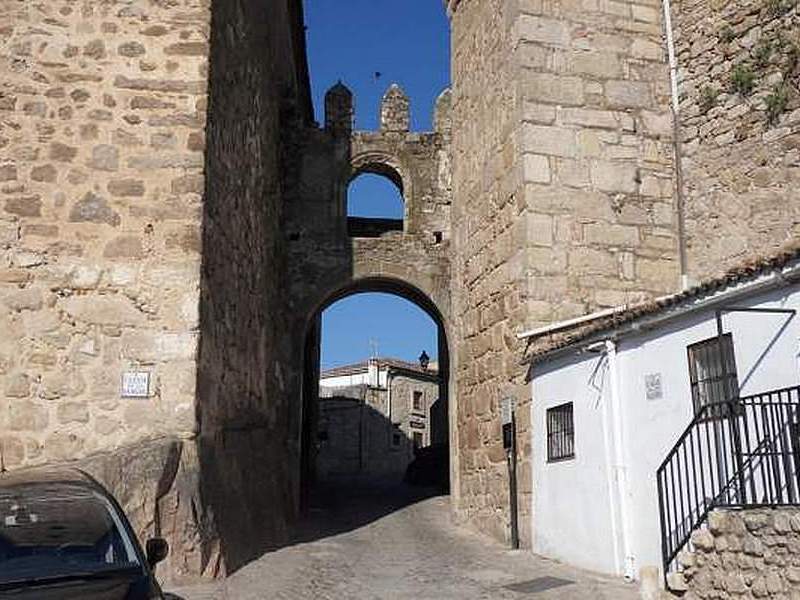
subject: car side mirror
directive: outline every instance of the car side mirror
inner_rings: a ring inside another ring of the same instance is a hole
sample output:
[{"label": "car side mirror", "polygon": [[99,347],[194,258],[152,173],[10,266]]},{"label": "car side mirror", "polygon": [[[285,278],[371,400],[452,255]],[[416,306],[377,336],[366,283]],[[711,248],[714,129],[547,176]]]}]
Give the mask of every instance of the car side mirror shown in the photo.
[{"label": "car side mirror", "polygon": [[167,541],[162,538],[152,538],[146,541],[146,555],[147,561],[151,568],[166,558],[169,551],[169,546]]}]

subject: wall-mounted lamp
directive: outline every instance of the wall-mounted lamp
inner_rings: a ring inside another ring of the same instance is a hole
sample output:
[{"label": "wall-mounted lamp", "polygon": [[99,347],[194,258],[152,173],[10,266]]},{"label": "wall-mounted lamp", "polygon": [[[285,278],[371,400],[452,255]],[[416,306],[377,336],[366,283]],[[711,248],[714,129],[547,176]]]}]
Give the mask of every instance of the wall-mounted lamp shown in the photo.
[{"label": "wall-mounted lamp", "polygon": [[418,359],[422,370],[426,371],[428,368],[430,360],[430,358],[424,350],[423,350]]}]

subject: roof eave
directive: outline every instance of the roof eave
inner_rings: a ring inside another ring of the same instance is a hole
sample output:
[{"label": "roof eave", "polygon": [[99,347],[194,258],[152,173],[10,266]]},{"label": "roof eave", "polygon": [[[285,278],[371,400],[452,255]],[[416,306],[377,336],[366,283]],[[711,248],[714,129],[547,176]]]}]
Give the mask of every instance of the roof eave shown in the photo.
[{"label": "roof eave", "polygon": [[654,313],[635,318],[625,323],[595,332],[559,347],[531,356],[527,361],[531,366],[569,354],[583,352],[589,347],[606,340],[615,340],[647,331],[688,314],[702,310],[714,309],[741,296],[759,293],[800,283],[800,259],[796,259],[783,267],[760,275],[749,281],[731,285],[706,295],[676,301],[675,305]]}]

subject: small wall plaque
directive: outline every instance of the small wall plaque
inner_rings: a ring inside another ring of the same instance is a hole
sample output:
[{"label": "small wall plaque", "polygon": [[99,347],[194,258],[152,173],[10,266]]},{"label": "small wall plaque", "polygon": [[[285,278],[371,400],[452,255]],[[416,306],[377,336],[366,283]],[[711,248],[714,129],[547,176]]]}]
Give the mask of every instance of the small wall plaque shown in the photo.
[{"label": "small wall plaque", "polygon": [[127,371],[122,374],[121,394],[123,398],[147,398],[150,394],[150,373],[146,371]]},{"label": "small wall plaque", "polygon": [[662,380],[661,373],[645,374],[646,400],[657,400],[663,398]]}]

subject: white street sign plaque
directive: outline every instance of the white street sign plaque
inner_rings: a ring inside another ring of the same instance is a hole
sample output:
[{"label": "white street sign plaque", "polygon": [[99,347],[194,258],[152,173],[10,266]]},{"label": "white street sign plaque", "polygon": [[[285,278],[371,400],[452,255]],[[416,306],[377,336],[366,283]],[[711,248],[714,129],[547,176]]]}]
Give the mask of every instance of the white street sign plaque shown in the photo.
[{"label": "white street sign plaque", "polygon": [[150,373],[146,371],[125,371],[122,376],[121,395],[125,398],[147,398],[150,394]]},{"label": "white street sign plaque", "polygon": [[661,373],[654,373],[645,375],[645,380],[646,400],[658,400],[663,398],[662,380]]}]

